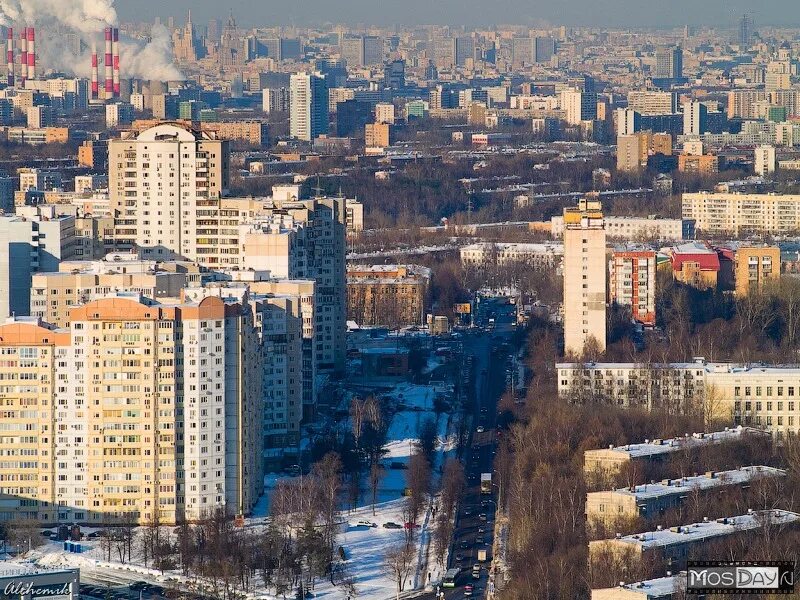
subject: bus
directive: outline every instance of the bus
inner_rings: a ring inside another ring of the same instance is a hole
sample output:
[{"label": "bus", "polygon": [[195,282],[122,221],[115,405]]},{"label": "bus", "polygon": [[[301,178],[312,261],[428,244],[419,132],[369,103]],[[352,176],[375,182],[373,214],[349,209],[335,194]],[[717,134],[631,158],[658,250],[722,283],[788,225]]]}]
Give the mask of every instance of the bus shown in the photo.
[{"label": "bus", "polygon": [[442,587],[445,588],[456,588],[456,580],[460,572],[460,568],[450,568],[446,573],[443,580]]}]

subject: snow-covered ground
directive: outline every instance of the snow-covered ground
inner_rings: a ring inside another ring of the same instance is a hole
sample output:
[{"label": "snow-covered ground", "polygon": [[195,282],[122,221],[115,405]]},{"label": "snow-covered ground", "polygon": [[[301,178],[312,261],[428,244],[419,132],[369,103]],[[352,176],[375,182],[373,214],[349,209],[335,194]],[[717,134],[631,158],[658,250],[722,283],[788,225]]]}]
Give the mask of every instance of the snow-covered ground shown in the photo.
[{"label": "snow-covered ground", "polygon": [[[407,465],[422,425],[429,419],[435,420],[439,437],[438,452],[434,467],[435,474],[446,453],[452,450],[454,442],[447,434],[454,426],[448,413],[435,414],[434,405],[435,394],[449,391],[447,387],[401,383],[383,396],[396,408],[388,431],[384,469],[374,513],[369,490],[365,488],[359,506],[352,511],[342,510],[343,521],[338,542],[346,551],[349,575],[354,578],[359,600],[389,600],[395,597],[396,584],[384,561],[386,552],[404,542],[405,537],[403,529],[385,529],[382,524],[389,522],[403,524],[404,491],[406,470],[398,467]],[[175,583],[188,588],[192,583],[176,572],[161,573],[143,566],[140,557],[134,555],[133,564],[105,561],[99,540],[81,542],[85,552],[78,554],[65,552],[61,543],[49,541],[23,558],[17,558],[14,562],[32,562],[44,567],[80,567],[84,581],[103,581],[122,585],[140,580]],[[417,540],[418,564],[405,588],[424,585],[428,570],[438,571],[434,565],[426,565],[430,535],[428,527],[432,522],[427,512],[422,518]],[[270,493],[280,479],[287,475],[269,474],[265,479],[266,492],[255,507],[249,526],[259,526],[268,514]],[[330,600],[346,598],[345,593],[326,580],[316,583],[315,597]],[[376,523],[378,527],[354,526],[359,519]],[[271,599],[270,595],[263,590],[251,595],[252,598]],[[440,365],[437,360],[428,364],[431,371]]]}]

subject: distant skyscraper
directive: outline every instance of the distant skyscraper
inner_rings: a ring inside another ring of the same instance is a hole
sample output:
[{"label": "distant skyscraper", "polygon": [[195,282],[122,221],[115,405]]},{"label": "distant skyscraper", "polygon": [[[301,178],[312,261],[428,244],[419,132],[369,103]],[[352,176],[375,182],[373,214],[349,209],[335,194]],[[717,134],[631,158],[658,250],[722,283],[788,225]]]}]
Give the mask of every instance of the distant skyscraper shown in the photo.
[{"label": "distant skyscraper", "polygon": [[742,16],[739,21],[738,41],[740,45],[745,48],[749,48],[752,35],[752,20],[749,14],[745,13]]},{"label": "distant skyscraper", "polygon": [[353,67],[359,67],[380,64],[383,60],[383,39],[375,36],[360,36],[356,37],[346,37],[342,39],[340,46],[340,53],[342,58],[347,61],[348,66]]},{"label": "distant skyscraper", "polygon": [[683,116],[684,122],[683,133],[686,135],[701,135],[707,131],[707,124],[708,110],[706,106],[700,102],[692,101],[683,104]]},{"label": "distant skyscraper", "polygon": [[207,28],[207,34],[206,36],[208,40],[215,43],[219,42],[220,38],[221,23],[220,23],[219,19],[214,18],[209,21]]},{"label": "distant skyscraper", "polygon": [[328,88],[324,77],[306,73],[296,73],[291,76],[290,85],[290,136],[301,140],[310,141],[328,132],[329,123],[328,108]]},{"label": "distant skyscraper", "polygon": [[535,37],[534,49],[535,53],[534,59],[536,63],[549,63],[556,52],[556,46],[554,38],[550,37]]},{"label": "distant skyscraper", "polygon": [[475,52],[475,44],[473,38],[469,37],[458,37],[454,39],[455,47],[454,56],[455,54],[455,64],[458,66],[463,66],[467,59],[474,58]]},{"label": "distant skyscraper", "polygon": [[654,78],[665,79],[680,79],[683,75],[683,63],[682,65],[683,52],[680,46],[664,48],[656,50],[655,56],[656,62],[654,74]]},{"label": "distant skyscraper", "polygon": [[405,61],[401,60],[394,60],[384,66],[384,80],[383,84],[385,88],[399,89],[405,87]]}]

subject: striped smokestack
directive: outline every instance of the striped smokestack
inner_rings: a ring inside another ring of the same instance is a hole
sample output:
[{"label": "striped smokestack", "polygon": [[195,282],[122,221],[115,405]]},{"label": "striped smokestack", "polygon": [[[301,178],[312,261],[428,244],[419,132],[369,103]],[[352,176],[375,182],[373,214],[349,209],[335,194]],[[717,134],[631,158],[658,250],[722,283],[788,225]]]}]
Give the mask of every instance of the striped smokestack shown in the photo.
[{"label": "striped smokestack", "polygon": [[93,45],[91,59],[91,95],[92,99],[97,99],[99,95],[98,64],[98,60],[97,51],[96,45]]},{"label": "striped smokestack", "polygon": [[112,56],[112,27],[105,27],[105,63],[104,61],[105,68],[105,98],[107,99],[112,97],[113,93],[113,79]]},{"label": "striped smokestack", "polygon": [[14,45],[13,28],[9,27],[8,29],[7,44],[7,67],[8,71],[7,76],[7,85],[11,88],[14,84]]},{"label": "striped smokestack", "polygon": [[115,97],[119,97],[121,89],[120,86],[120,75],[119,52],[119,28],[113,28],[112,33],[112,50],[113,72],[113,92]]},{"label": "striped smokestack", "polygon": [[25,81],[27,74],[27,66],[28,62],[27,53],[27,28],[26,26],[20,36],[21,48],[20,63],[21,67],[20,74],[20,79],[21,83]]},{"label": "striped smokestack", "polygon": [[35,41],[35,30],[32,26],[28,28],[27,37],[28,50],[27,57],[27,75],[29,79],[36,80],[36,64]]}]

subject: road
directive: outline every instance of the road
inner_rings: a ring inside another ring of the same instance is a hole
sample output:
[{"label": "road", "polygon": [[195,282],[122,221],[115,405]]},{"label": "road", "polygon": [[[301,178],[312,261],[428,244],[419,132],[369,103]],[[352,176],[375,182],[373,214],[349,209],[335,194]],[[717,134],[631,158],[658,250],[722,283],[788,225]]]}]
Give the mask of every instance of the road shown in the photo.
[{"label": "road", "polygon": [[[455,588],[443,590],[447,600],[485,597],[489,583],[488,571],[494,539],[494,525],[497,497],[497,486],[492,486],[491,494],[480,494],[480,475],[492,472],[496,446],[495,428],[497,402],[507,386],[507,373],[511,366],[511,354],[516,350],[511,343],[516,313],[516,306],[493,300],[485,303],[481,314],[476,315],[476,322],[484,326],[466,335],[463,346],[465,354],[472,355],[475,391],[470,443],[463,456],[467,483],[467,489],[458,509],[448,568],[461,567]],[[489,559],[481,565],[477,560],[478,550],[486,550]],[[435,591],[419,596],[428,600],[436,600]],[[473,577],[473,566],[480,564],[480,571]],[[494,319],[493,327],[489,328],[488,321]],[[467,586],[472,586],[471,594]]]}]

